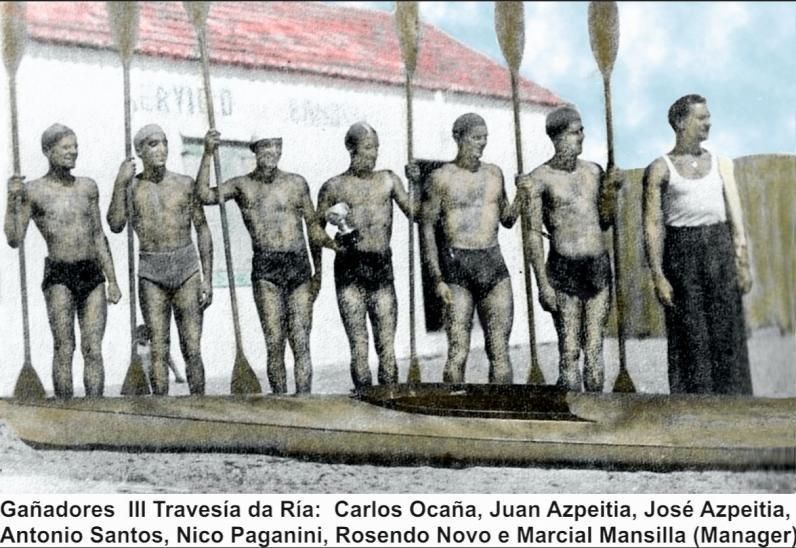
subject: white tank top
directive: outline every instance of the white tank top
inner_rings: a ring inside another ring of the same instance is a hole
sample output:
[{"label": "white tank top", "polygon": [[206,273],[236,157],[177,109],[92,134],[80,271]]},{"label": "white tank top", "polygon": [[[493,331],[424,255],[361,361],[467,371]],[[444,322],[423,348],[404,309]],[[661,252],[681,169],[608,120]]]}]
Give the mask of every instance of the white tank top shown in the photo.
[{"label": "white tank top", "polygon": [[663,157],[669,169],[669,183],[662,197],[662,207],[665,226],[684,227],[704,226],[726,222],[726,212],[723,191],[723,183],[717,167],[717,156],[711,152],[711,166],[707,175],[697,179],[688,179],[683,177],[678,173],[668,155],[664,154]]}]

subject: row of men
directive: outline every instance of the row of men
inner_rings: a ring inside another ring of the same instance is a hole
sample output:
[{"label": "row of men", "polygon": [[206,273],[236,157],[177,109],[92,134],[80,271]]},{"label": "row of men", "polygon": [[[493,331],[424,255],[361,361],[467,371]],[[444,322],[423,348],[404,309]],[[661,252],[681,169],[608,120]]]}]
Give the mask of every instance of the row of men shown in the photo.
[{"label": "row of men", "polygon": [[[489,137],[485,121],[478,114],[462,114],[452,126],[458,156],[432,173],[427,198],[422,204],[411,202],[400,178],[389,170],[375,171],[379,142],[376,131],[364,122],[353,125],[345,136],[350,168],[322,184],[315,209],[306,179],[278,168],[283,142],[278,138],[253,138],[250,147],[258,162],[255,170],[210,189],[208,175],[221,135],[212,128],[205,137],[203,158],[196,179],[167,170],[168,142],[161,127],[149,124],[138,131],[133,141],[144,170],[136,175],[134,158],[125,159],[119,170],[106,218],[111,230],[118,234],[130,221],[139,239],[138,284],[141,308],[151,339],[151,383],[154,394],[168,394],[169,326],[174,313],[191,394],[204,393],[204,371],[200,345],[203,311],[213,301],[211,273],[213,246],[202,206],[234,199],[252,239],[252,289],[267,347],[267,377],[274,394],[288,391],[284,355],[287,341],[293,351],[296,392],[311,391],[312,373],[309,340],[314,302],[321,287],[322,247],[335,251],[334,274],[339,311],[350,344],[352,380],[356,388],[372,384],[368,360],[368,318],[379,360],[378,383],[398,383],[394,341],[398,316],[391,255],[393,203],[421,223],[423,249],[436,293],[443,303],[448,346],[443,382],[464,382],[473,316],[476,310],[484,330],[490,382],[513,383],[508,343],[513,321],[512,285],[498,243],[499,224],[509,229],[524,214],[532,232],[526,241],[543,308],[553,314],[559,342],[559,383],[571,390],[603,391],[602,337],[611,302],[611,264],[602,233],[613,224],[624,173],[579,159],[585,134],[580,116],[572,107],[561,107],[547,116],[546,131],[554,146],[554,156],[527,175],[518,175],[516,199],[509,203],[500,167],[480,161]],[[740,207],[731,167],[701,146],[708,137],[710,117],[704,97],[689,94],[671,106],[668,119],[677,136],[674,149],[652,163],[645,172],[644,229],[647,253],[657,295],[666,310],[670,391],[752,393],[740,296],[751,286]],[[10,179],[5,231],[10,246],[20,245],[31,217],[47,243],[43,288],[54,341],[53,380],[56,397],[71,397],[75,314],[80,322],[86,396],[101,396],[104,384],[101,344],[106,321],[106,299],[116,304],[121,296],[108,243],[101,225],[96,182],[71,175],[77,156],[77,138],[71,129],[57,123],[44,132],[41,145],[51,167],[46,175],[25,185],[21,176]],[[411,185],[422,177],[417,163],[405,167]],[[541,226],[550,234],[549,252],[545,261]],[[339,227],[334,240],[324,231],[327,221]],[[132,212],[126,206],[127,189],[131,190]],[[581,351],[584,356],[583,374],[578,364]]]}]

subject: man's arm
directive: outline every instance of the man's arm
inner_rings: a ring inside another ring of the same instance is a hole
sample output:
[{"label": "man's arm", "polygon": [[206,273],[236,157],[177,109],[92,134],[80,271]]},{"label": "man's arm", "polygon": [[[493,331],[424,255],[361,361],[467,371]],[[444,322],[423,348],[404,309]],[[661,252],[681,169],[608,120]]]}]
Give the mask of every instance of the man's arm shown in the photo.
[{"label": "man's arm", "polygon": [[197,234],[197,241],[202,271],[202,293],[201,304],[203,309],[208,307],[212,303],[213,293],[212,285],[213,253],[213,248],[211,232],[207,223],[202,205],[194,198],[194,204],[192,210],[192,221]]},{"label": "man's arm", "polygon": [[[392,183],[393,191],[392,195],[396,203],[407,218],[410,218],[410,211],[415,223],[420,223],[420,197],[416,195],[413,196],[412,204],[410,204],[409,195],[407,191],[404,187],[401,179],[395,174],[389,171],[389,175]],[[419,167],[416,173],[412,172],[414,177],[419,178]],[[408,183],[410,185],[416,184],[410,179]],[[407,165],[407,172],[410,173],[410,167]]]},{"label": "man's arm", "polygon": [[524,242],[525,253],[529,258],[532,265],[525,265],[532,267],[536,277],[539,290],[539,301],[545,311],[553,312],[557,309],[556,294],[547,276],[541,228],[543,223],[543,203],[544,183],[530,174],[518,178],[517,195],[515,202],[521,204],[520,210],[523,216],[523,223],[529,228],[527,237]]},{"label": "man's arm", "polygon": [[9,180],[8,186],[7,203],[4,225],[5,234],[10,247],[17,248],[24,239],[31,215],[31,206],[25,185],[23,176],[12,176]]},{"label": "man's arm", "polygon": [[[213,205],[218,203],[218,187],[212,188],[209,187],[209,182],[214,153],[220,142],[220,133],[214,129],[210,129],[206,134],[204,142],[204,151],[195,183],[195,194],[200,204],[207,205]],[[237,186],[232,178],[232,180],[225,182],[221,185],[224,201],[228,200],[235,197],[237,193]]]},{"label": "man's arm", "polygon": [[654,287],[659,300],[666,306],[672,306],[672,289],[663,272],[663,244],[665,235],[664,231],[662,211],[662,190],[667,183],[669,175],[668,168],[662,159],[657,159],[646,168],[643,179],[643,225],[645,248],[648,264],[652,272]]},{"label": "man's arm", "polygon": [[502,171],[498,167],[497,171],[500,179],[500,193],[499,201],[500,223],[506,228],[512,228],[518,217],[520,208],[515,197],[514,202],[510,203],[508,199],[505,187],[505,183]]},{"label": "man's arm", "polygon": [[723,182],[723,192],[728,221],[730,225],[734,248],[739,287],[743,293],[747,293],[751,290],[752,282],[745,228],[740,198],[734,173],[734,165],[732,159],[720,157],[718,160],[719,172]]},{"label": "man's arm", "polygon": [[443,280],[439,259],[435,230],[442,210],[441,196],[442,185],[436,174],[431,174],[431,186],[427,201],[423,205],[422,212],[423,212],[421,225],[423,250],[436,293],[446,305],[452,304],[452,295],[450,289]]},{"label": "man's arm", "polygon": [[134,158],[127,158],[121,164],[114,184],[111,201],[107,212],[106,219],[112,232],[117,233],[121,232],[124,228],[128,220],[128,216],[126,195],[129,185],[131,185],[135,174],[135,162]]},{"label": "man's arm", "polygon": [[114,304],[118,303],[121,298],[121,292],[117,282],[113,260],[109,244],[101,225],[101,216],[99,206],[99,195],[96,183],[92,180],[88,180],[89,188],[89,205],[90,209],[89,214],[92,225],[92,232],[98,260],[108,282],[107,293],[107,300]]},{"label": "man's arm", "polygon": [[328,247],[334,250],[334,242],[324,230],[320,221],[318,213],[314,207],[311,199],[309,187],[306,181],[302,177],[301,182],[303,186],[302,191],[302,206],[303,215],[307,230],[311,256],[315,270],[312,280],[313,299],[317,297],[321,287],[322,277],[322,247]]}]

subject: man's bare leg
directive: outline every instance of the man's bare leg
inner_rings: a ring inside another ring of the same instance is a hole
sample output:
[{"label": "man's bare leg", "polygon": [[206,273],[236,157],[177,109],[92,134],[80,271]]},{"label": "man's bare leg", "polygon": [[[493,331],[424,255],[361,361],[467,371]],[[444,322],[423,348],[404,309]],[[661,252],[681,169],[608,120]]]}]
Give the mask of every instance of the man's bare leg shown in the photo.
[{"label": "man's bare leg", "polygon": [[80,328],[81,348],[84,361],[84,383],[86,397],[102,397],[104,390],[104,370],[102,354],[102,342],[106,325],[107,311],[105,285],[104,283],[97,286],[87,297],[77,311]]},{"label": "man's bare leg", "polygon": [[367,302],[368,314],[371,323],[374,339],[374,345],[379,359],[378,378],[379,384],[398,384],[398,374],[394,343],[397,326],[397,301],[394,286],[391,284],[367,295]]},{"label": "man's bare leg", "polygon": [[145,322],[150,331],[151,359],[150,384],[154,395],[167,395],[169,390],[168,368],[171,313],[171,303],[168,293],[158,285],[143,278],[139,278],[139,294],[142,313]]},{"label": "man's bare leg", "polygon": [[50,326],[53,338],[53,353],[52,376],[55,396],[59,398],[73,398],[72,360],[75,348],[74,321],[75,308],[74,301],[71,291],[63,285],[52,285],[44,292]]},{"label": "man's bare leg", "polygon": [[448,338],[448,356],[443,373],[443,383],[463,383],[465,379],[465,367],[469,353],[474,305],[473,299],[469,291],[457,285],[449,284],[452,296],[452,303],[447,309],[446,327]]},{"label": "man's bare leg", "polygon": [[366,317],[367,310],[364,290],[353,284],[337,291],[337,297],[340,314],[349,342],[351,358],[350,368],[353,382],[356,389],[372,385],[372,377],[368,363],[368,335]]},{"label": "man's bare leg", "polygon": [[273,394],[283,394],[287,392],[285,360],[286,336],[285,316],[287,312],[281,289],[276,285],[264,280],[255,280],[253,286],[254,297],[265,339],[267,350],[267,376]]},{"label": "man's bare leg", "polygon": [[604,327],[609,313],[611,292],[609,288],[605,288],[599,294],[583,303],[584,312],[583,317],[584,385],[585,391],[602,392],[604,383],[603,342]]},{"label": "man's bare leg", "polygon": [[478,303],[477,308],[479,319],[484,330],[486,352],[490,362],[489,373],[489,383],[509,384],[513,383],[513,371],[508,349],[509,339],[513,322],[513,298],[510,280],[506,278],[500,282]]},{"label": "man's bare leg", "polygon": [[197,272],[182,285],[175,293],[172,300],[173,304],[181,351],[186,365],[186,375],[189,387],[190,393],[201,395],[205,393],[205,383],[204,368],[201,353],[201,340],[203,317],[200,301],[201,297],[201,275]]},{"label": "man's bare leg", "polygon": [[579,298],[559,291],[557,295],[557,304],[556,325],[559,342],[559,384],[572,391],[582,391],[582,380],[578,362],[580,353],[582,320],[582,303]]},{"label": "man's bare leg", "polygon": [[312,323],[313,306],[314,302],[312,298],[311,283],[307,281],[287,295],[287,331],[289,343],[294,356],[294,377],[297,394],[310,393],[312,381],[312,366],[310,348],[310,334]]}]

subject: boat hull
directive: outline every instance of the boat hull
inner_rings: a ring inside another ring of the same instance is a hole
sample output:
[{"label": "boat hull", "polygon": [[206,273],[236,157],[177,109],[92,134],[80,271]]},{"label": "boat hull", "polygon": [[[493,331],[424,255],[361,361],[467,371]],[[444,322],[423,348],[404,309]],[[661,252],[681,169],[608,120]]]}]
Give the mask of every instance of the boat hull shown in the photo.
[{"label": "boat hull", "polygon": [[563,396],[571,416],[567,419],[509,419],[416,414],[379,406],[345,395],[156,397],[24,401],[1,400],[0,416],[25,443],[37,448],[147,452],[216,452],[261,453],[320,461],[396,465],[440,465],[567,466],[657,470],[680,469],[796,469],[796,399],[770,399],[739,397],[569,393]]}]

